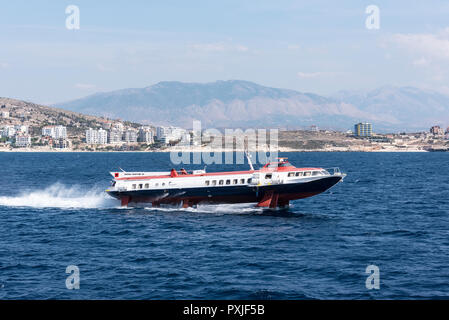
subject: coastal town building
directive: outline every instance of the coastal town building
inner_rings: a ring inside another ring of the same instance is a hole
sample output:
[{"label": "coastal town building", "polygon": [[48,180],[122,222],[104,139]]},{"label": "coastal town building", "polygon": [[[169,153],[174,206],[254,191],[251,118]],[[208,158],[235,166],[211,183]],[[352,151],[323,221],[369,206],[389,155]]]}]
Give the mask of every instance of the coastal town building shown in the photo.
[{"label": "coastal town building", "polygon": [[115,129],[122,132],[126,129],[125,128],[124,124],[120,122],[117,122],[112,125],[112,129]]},{"label": "coastal town building", "polygon": [[46,136],[50,137],[54,139],[67,139],[67,128],[64,126],[47,126],[42,128],[42,136]]},{"label": "coastal town building", "polygon": [[113,129],[109,131],[109,137],[108,142],[111,144],[116,144],[121,142],[122,140],[122,138],[123,132],[117,129]]},{"label": "coastal town building", "polygon": [[191,145],[193,146],[197,146],[201,145],[201,130],[192,130],[191,133]]},{"label": "coastal town building", "polygon": [[157,127],[156,136],[157,140],[165,144],[169,144],[171,142],[182,140],[183,136],[187,135],[186,134],[186,130],[178,127],[174,127],[171,126],[167,127]]},{"label": "coastal town building", "polygon": [[122,142],[123,140],[124,130],[125,128],[123,124],[124,123],[118,122],[114,123],[110,123],[110,128],[108,138],[108,143],[113,144],[118,144]]},{"label": "coastal town building", "polygon": [[85,139],[87,144],[96,144],[97,142],[98,131],[94,129],[90,128],[87,130],[86,131],[86,135]]},{"label": "coastal town building", "polygon": [[167,129],[165,128],[167,127],[157,127],[156,130],[156,140],[161,141],[162,141],[163,138],[165,138]]},{"label": "coastal town building", "polygon": [[10,125],[7,125],[3,127],[1,135],[3,136],[1,137],[13,138],[15,136],[16,132],[16,130],[14,126]]},{"label": "coastal town building", "polygon": [[89,144],[107,144],[108,140],[108,135],[106,130],[102,129],[97,130],[90,128],[86,131],[86,143]]},{"label": "coastal town building", "polygon": [[15,146],[20,147],[30,147],[31,145],[31,137],[28,135],[17,135],[15,139]]},{"label": "coastal town building", "polygon": [[14,126],[15,132],[15,134],[28,134],[28,126],[24,125],[16,125]]},{"label": "coastal town building", "polygon": [[55,133],[54,138],[57,139],[67,139],[67,128],[64,126],[56,126],[54,129]]},{"label": "coastal town building", "polygon": [[103,129],[99,129],[98,132],[98,144],[107,144],[108,140],[108,133],[107,131]]},{"label": "coastal town building", "polygon": [[138,142],[142,142],[145,143],[150,144],[154,143],[154,134],[150,127],[141,127],[140,129],[139,127],[138,138]]},{"label": "coastal town building", "polygon": [[372,136],[372,123],[362,122],[354,125],[354,135],[360,137],[368,137]]},{"label": "coastal town building", "polygon": [[123,138],[124,141],[130,143],[134,143],[138,141],[138,134],[137,130],[130,128],[125,131]]},{"label": "coastal town building", "polygon": [[187,131],[185,131],[181,136],[180,143],[178,144],[186,146],[191,145],[191,136],[189,132]]},{"label": "coastal town building", "polygon": [[52,141],[52,147],[56,149],[66,149],[70,147],[70,141],[66,139],[60,138]]},{"label": "coastal town building", "polygon": [[111,130],[113,123],[112,121],[105,121],[102,126],[103,128],[103,129],[107,130]]},{"label": "coastal town building", "polygon": [[444,134],[444,129],[437,125],[430,127],[430,133],[434,135],[435,136],[443,136]]},{"label": "coastal town building", "polygon": [[41,135],[45,137],[52,137],[54,134],[54,127],[50,126],[47,126],[42,128],[42,133]]},{"label": "coastal town building", "polygon": [[1,118],[6,119],[8,119],[10,115],[8,111],[2,111],[1,114]]}]

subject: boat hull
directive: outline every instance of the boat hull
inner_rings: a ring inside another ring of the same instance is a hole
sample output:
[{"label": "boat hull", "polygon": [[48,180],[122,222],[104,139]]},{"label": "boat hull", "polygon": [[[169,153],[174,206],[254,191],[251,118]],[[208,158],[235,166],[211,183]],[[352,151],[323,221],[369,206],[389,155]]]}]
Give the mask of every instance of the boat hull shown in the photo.
[{"label": "boat hull", "polygon": [[333,175],[309,181],[303,181],[296,183],[266,185],[260,186],[251,186],[247,185],[237,186],[232,185],[230,186],[185,188],[158,189],[154,190],[116,191],[108,191],[108,194],[117,199],[121,200],[122,205],[136,204],[141,203],[152,203],[153,207],[162,204],[181,204],[185,207],[205,203],[217,204],[224,203],[256,203],[262,207],[275,207],[288,205],[289,201],[310,197],[322,193],[341,181],[342,177]]}]

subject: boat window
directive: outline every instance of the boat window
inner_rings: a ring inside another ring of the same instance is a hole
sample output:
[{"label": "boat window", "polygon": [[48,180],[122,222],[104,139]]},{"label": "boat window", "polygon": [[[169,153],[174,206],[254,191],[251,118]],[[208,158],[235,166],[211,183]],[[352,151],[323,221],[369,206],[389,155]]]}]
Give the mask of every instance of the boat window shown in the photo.
[{"label": "boat window", "polygon": [[145,184],[145,189],[148,189],[149,188],[149,184],[147,184],[149,183]]},{"label": "boat window", "polygon": [[240,179],[240,184],[244,184],[245,183],[245,179]]},{"label": "boat window", "polygon": [[139,184],[139,189],[142,189],[143,188],[143,184]]},{"label": "boat window", "polygon": [[233,182],[233,184],[238,184],[238,179],[234,179]]},{"label": "boat window", "polygon": [[250,184],[252,179],[250,177],[248,180],[247,178],[247,183]]},{"label": "boat window", "polygon": [[265,179],[272,179],[272,174],[266,174]]},{"label": "boat window", "polygon": [[136,184],[133,184],[132,187],[134,189],[136,189]]},{"label": "boat window", "polygon": [[227,185],[231,184],[231,180],[227,179],[229,180],[226,180],[226,185]]},{"label": "boat window", "polygon": [[329,175],[329,172],[325,171],[327,170],[322,170],[324,171],[321,171],[322,175]]},{"label": "boat window", "polygon": [[214,187],[217,183],[217,181],[216,180],[212,180],[212,185],[214,185]]},{"label": "boat window", "polygon": [[305,173],[304,171],[304,176],[310,176],[311,174],[311,172],[310,171],[306,171]]},{"label": "boat window", "polygon": [[296,172],[296,176],[303,176],[303,172]]},{"label": "boat window", "polygon": [[219,185],[223,185],[224,181],[225,180],[219,180]]},{"label": "boat window", "polygon": [[159,184],[160,183],[156,183],[155,186],[158,186]]},{"label": "boat window", "polygon": [[322,174],[321,173],[320,171],[313,171],[313,176],[317,176]]},{"label": "boat window", "polygon": [[291,177],[295,176],[295,172],[289,172],[288,175],[288,177]]},{"label": "boat window", "polygon": [[162,183],[162,186],[165,186],[165,183]]},{"label": "boat window", "polygon": [[279,162],[278,167],[286,167],[291,166],[289,162],[285,161],[285,162],[280,163]]},{"label": "boat window", "polygon": [[210,182],[208,179],[206,182],[205,180],[205,183],[208,187],[210,183]]}]

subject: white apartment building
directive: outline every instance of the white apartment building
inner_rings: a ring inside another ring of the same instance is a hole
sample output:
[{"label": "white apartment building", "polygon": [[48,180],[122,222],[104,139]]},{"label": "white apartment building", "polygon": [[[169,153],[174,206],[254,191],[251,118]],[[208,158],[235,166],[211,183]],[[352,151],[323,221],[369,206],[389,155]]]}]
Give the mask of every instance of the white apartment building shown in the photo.
[{"label": "white apartment building", "polygon": [[157,132],[156,134],[157,140],[167,144],[171,141],[174,141],[181,140],[186,133],[186,130],[178,127],[174,127],[170,126],[171,127],[157,127]]},{"label": "white apartment building", "polygon": [[97,144],[97,141],[98,131],[91,128],[90,127],[87,131],[86,129],[86,143],[89,144]]},{"label": "white apartment building", "polygon": [[15,127],[11,125],[6,125],[8,126],[4,126],[2,130],[2,136],[5,137],[11,138],[15,136],[16,132],[16,131]]},{"label": "white apartment building", "polygon": [[98,132],[98,144],[107,144],[108,140],[108,133],[107,131],[103,129],[99,129]]},{"label": "white apartment building", "polygon": [[52,137],[54,134],[54,127],[52,126],[47,126],[42,128],[42,136],[47,136]]},{"label": "white apartment building", "polygon": [[166,139],[165,138],[168,132],[168,128],[166,127],[157,127],[156,130],[156,138],[158,141],[162,141]]},{"label": "white apartment building", "polygon": [[109,143],[114,144],[120,143],[122,140],[123,132],[117,129],[111,129],[113,130],[109,131]]},{"label": "white apartment building", "polygon": [[55,134],[54,138],[57,139],[67,139],[67,128],[64,126],[56,126],[54,129],[54,134]]},{"label": "white apartment building", "polygon": [[129,128],[131,129],[127,129],[124,134],[124,141],[130,143],[137,142],[138,138],[138,134],[137,130],[133,129]]},{"label": "white apartment building", "polygon": [[31,137],[28,135],[17,135],[16,138],[15,145],[18,147],[30,147],[31,145]]},{"label": "white apartment building", "polygon": [[96,130],[91,128],[87,130],[86,131],[86,143],[89,144],[107,144],[108,140],[108,135],[106,130],[102,129]]},{"label": "white apartment building", "polygon": [[1,116],[4,120],[5,119],[9,118],[10,114],[8,111],[3,111],[1,112]]},{"label": "white apartment building", "polygon": [[48,136],[53,138],[54,139],[67,139],[67,128],[64,126],[47,126],[42,128],[42,136]]},{"label": "white apartment building", "polygon": [[116,122],[118,123],[114,123],[112,126],[112,129],[115,129],[119,131],[123,132],[125,128],[124,124],[120,122]]},{"label": "white apartment building", "polygon": [[181,137],[180,145],[181,143],[181,145],[185,145],[186,146],[191,144],[191,137],[190,133],[186,131]]},{"label": "white apartment building", "polygon": [[16,125],[14,126],[15,132],[16,134],[20,134],[18,133],[24,134],[28,134],[28,126],[24,125]]},{"label": "white apartment building", "polygon": [[138,136],[138,142],[151,143],[149,144],[154,143],[154,134],[150,127],[142,127],[139,129]]}]

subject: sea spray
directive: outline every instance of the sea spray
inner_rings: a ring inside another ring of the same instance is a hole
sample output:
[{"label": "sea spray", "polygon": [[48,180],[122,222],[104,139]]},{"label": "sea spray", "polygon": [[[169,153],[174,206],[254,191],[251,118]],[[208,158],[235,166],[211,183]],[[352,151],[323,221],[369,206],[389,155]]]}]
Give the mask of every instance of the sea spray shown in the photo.
[{"label": "sea spray", "polygon": [[38,190],[30,190],[22,192],[16,196],[0,196],[0,206],[15,207],[51,208],[111,208],[116,207],[119,205],[117,201],[105,194],[103,190],[96,188],[87,189],[80,185],[67,186],[60,183],[56,183],[46,188]]}]

